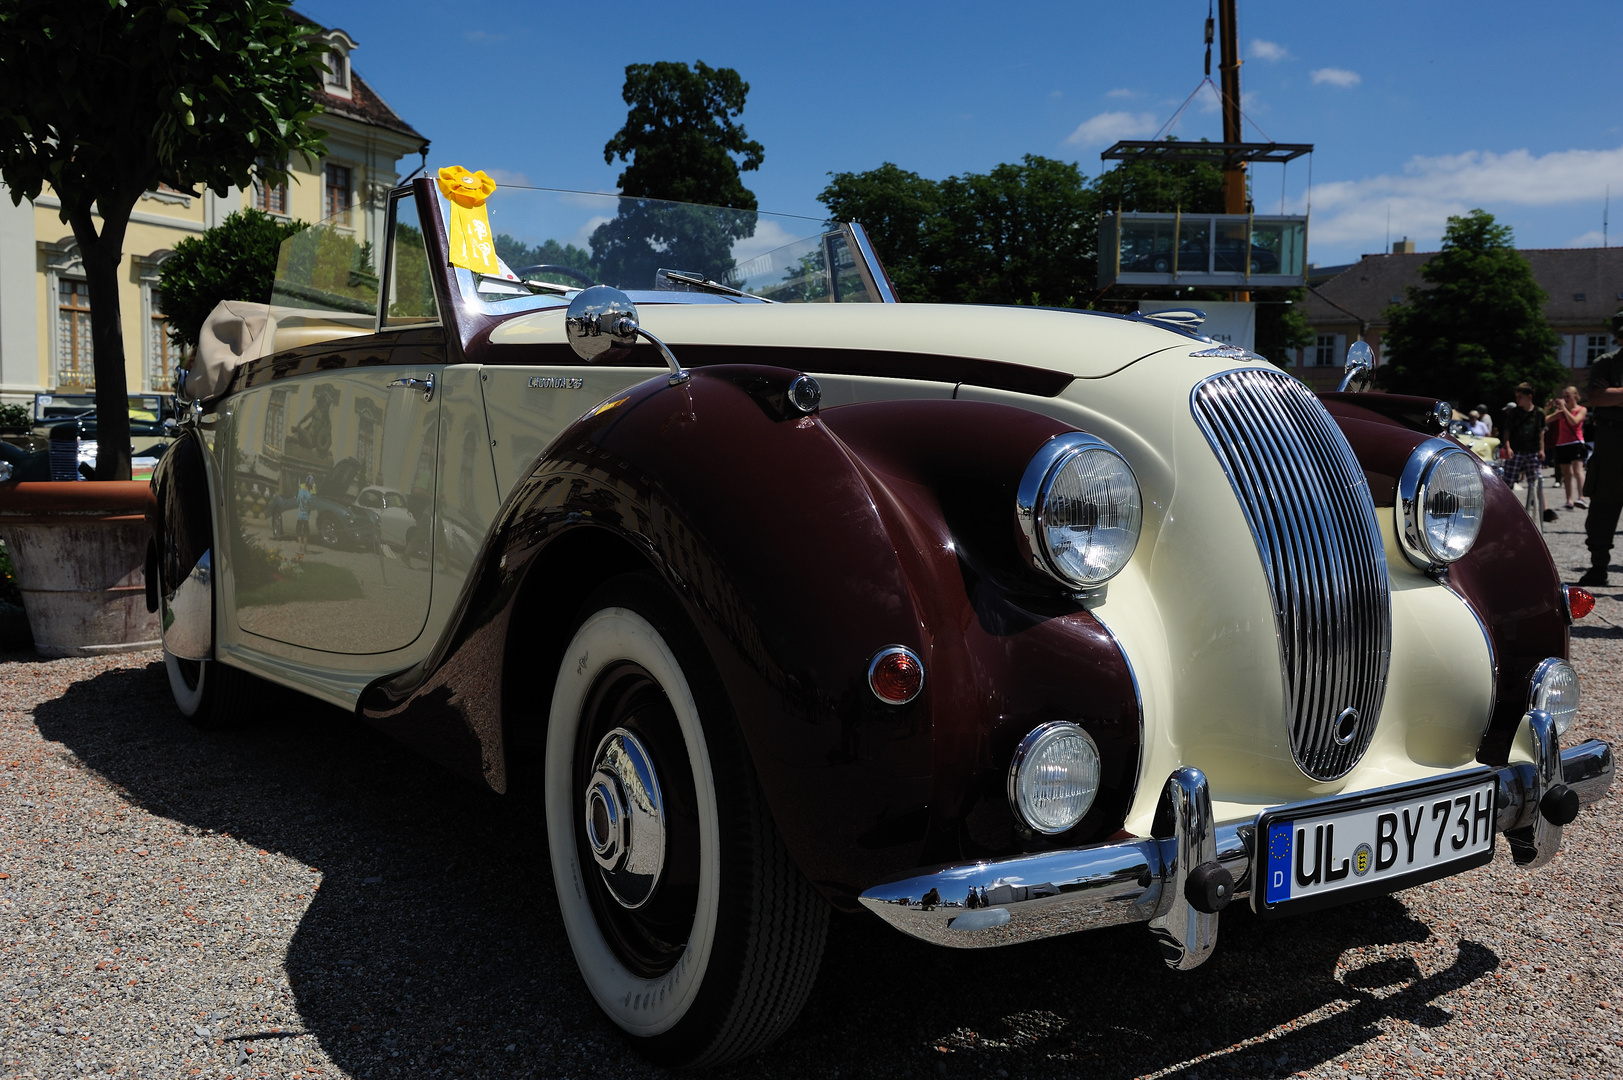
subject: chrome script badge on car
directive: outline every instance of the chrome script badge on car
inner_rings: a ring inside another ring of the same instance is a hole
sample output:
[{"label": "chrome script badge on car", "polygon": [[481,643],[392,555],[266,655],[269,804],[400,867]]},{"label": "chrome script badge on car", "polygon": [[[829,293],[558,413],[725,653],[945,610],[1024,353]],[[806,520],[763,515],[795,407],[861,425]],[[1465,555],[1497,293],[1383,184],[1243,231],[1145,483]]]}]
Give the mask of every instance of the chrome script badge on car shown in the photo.
[{"label": "chrome script badge on car", "polygon": [[1195,351],[1189,354],[1192,357],[1208,357],[1230,359],[1247,359],[1254,358],[1250,352],[1242,347],[1230,344],[1219,344],[1207,349]]},{"label": "chrome script badge on car", "polygon": [[532,388],[576,390],[584,388],[584,379],[576,377],[551,377],[531,376],[527,385]]}]

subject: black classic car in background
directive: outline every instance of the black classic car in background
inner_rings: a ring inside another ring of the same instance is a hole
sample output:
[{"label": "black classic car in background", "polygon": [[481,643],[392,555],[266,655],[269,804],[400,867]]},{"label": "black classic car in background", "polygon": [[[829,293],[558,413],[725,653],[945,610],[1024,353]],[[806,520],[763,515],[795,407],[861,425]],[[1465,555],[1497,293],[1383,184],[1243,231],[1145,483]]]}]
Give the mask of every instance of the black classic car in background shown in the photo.
[{"label": "black classic car in background", "polygon": [[[870,913],[902,932],[947,947],[993,946],[1117,923],[1147,922],[1167,965],[1188,970],[1212,954],[1223,908],[1242,899],[1264,916],[1309,911],[1484,866],[1504,835],[1517,865],[1531,870],[1557,854],[1563,825],[1610,787],[1611,748],[1593,740],[1562,746],[1577,713],[1578,679],[1565,659],[1573,606],[1536,531],[1504,484],[1444,431],[1448,413],[1430,400],[1358,392],[1358,352],[1346,392],[1319,397],[1261,358],[1198,335],[1198,314],[1137,318],[1045,309],[899,305],[860,227],[748,212],[524,189],[448,169],[390,193],[380,284],[364,273],[352,238],[321,225],[287,242],[272,305],[234,315],[240,351],[204,348],[188,379],[182,437],[157,471],[149,602],[163,610],[166,661],[179,709],[205,727],[242,722],[262,677],[336,704],[498,793],[539,757],[545,833],[563,923],[589,993],[644,1054],[669,1065],[710,1066],[749,1054],[791,1025],[815,979],[830,907]],[[380,515],[333,549],[294,555],[286,500],[305,476],[336,509]],[[579,252],[574,267],[450,260],[480,239],[470,221],[525,250]],[[427,558],[397,559],[381,513],[404,493]]]}]

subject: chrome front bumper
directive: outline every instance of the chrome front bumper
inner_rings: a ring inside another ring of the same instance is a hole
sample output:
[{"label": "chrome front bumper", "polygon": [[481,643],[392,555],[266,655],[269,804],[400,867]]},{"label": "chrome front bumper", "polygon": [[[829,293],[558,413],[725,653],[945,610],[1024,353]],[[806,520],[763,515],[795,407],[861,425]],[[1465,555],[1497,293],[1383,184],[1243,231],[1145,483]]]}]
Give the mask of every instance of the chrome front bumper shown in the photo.
[{"label": "chrome front bumper", "polygon": [[[1217,912],[1233,898],[1252,895],[1255,820],[1215,824],[1206,779],[1198,769],[1182,768],[1167,779],[1158,821],[1171,821],[1172,836],[1128,840],[991,861],[941,866],[874,886],[860,895],[862,905],[900,931],[930,943],[961,948],[992,947],[1124,923],[1149,922],[1169,966],[1185,970],[1203,963],[1216,944]],[[1497,767],[1496,831],[1505,833],[1517,865],[1532,868],[1549,861],[1560,847],[1562,828],[1579,806],[1599,801],[1610,789],[1614,767],[1610,745],[1594,739],[1562,751],[1548,715],[1534,710],[1527,717],[1537,761]]]}]

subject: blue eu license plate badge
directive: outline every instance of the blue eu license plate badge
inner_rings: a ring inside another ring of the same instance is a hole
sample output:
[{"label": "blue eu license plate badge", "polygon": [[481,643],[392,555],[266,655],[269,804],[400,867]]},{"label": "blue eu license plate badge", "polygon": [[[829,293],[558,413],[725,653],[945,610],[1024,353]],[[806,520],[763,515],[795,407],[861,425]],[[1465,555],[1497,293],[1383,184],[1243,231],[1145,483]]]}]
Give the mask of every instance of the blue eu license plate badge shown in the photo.
[{"label": "blue eu license plate badge", "polygon": [[1266,902],[1271,905],[1291,899],[1291,845],[1293,822],[1287,820],[1270,824],[1268,832],[1268,853],[1266,893]]}]

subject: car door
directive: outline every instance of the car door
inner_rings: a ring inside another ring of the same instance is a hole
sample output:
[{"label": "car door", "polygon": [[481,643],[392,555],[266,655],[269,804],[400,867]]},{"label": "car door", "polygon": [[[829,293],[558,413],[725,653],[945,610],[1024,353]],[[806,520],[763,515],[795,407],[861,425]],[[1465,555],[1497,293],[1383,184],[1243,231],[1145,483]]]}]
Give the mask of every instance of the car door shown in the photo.
[{"label": "car door", "polygon": [[[421,362],[425,350],[388,333],[346,344],[301,350],[298,360],[316,371],[247,390],[231,400],[233,437],[228,458],[228,515],[233,529],[231,567],[235,620],[242,631],[298,647],[338,653],[382,653],[408,646],[422,633],[430,607],[440,403],[431,390],[444,365]],[[380,512],[359,497],[370,486],[404,492],[409,523],[402,536],[389,536],[380,526]]]}]

